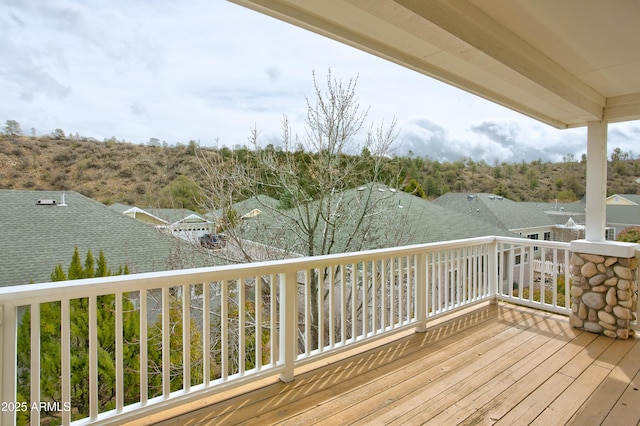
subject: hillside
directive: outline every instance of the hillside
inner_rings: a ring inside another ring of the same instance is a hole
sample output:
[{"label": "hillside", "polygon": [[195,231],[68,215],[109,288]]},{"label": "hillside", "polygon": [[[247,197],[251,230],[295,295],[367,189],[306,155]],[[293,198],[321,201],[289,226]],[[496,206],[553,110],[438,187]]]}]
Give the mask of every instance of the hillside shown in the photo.
[{"label": "hillside", "polygon": [[[73,190],[106,204],[120,202],[132,205],[155,207],[184,207],[197,209],[198,205],[184,205],[185,200],[175,196],[175,192],[194,188],[201,180],[200,166],[195,154],[197,148],[206,155],[227,157],[229,150],[224,148],[219,152],[211,148],[198,148],[194,142],[173,147],[138,145],[124,142],[62,139],[0,135],[0,189]],[[422,188],[426,198],[432,199],[448,191],[465,192],[491,192],[518,201],[573,201],[582,197],[585,191],[585,161],[575,161],[571,158],[561,163],[549,163],[534,159],[528,163],[490,165],[468,159],[450,163],[415,157],[400,157],[389,160],[389,167],[400,170],[401,186],[408,184]],[[640,193],[640,185],[634,182],[640,175],[640,160],[620,160],[609,163],[608,193]]]}]

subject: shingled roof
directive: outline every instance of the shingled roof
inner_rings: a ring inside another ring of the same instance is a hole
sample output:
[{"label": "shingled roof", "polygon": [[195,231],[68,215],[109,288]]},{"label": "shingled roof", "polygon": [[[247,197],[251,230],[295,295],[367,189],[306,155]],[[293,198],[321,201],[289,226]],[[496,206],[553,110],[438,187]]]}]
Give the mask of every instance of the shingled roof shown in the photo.
[{"label": "shingled roof", "polygon": [[[63,192],[46,191],[0,190],[0,203],[2,210],[0,217],[0,227],[2,234],[0,241],[0,286],[6,286],[49,281],[51,273],[57,264],[62,264],[66,271],[76,245],[83,260],[89,248],[96,258],[101,248],[112,270],[126,264],[132,273],[156,271],[213,265],[217,262],[209,253],[105,206],[78,193],[69,191],[64,194],[65,206],[61,206]],[[38,205],[38,200],[53,200],[57,204],[49,204],[45,201]]]},{"label": "shingled roof", "polygon": [[512,231],[522,229],[550,226],[554,225],[554,221],[541,210],[489,193],[455,193],[451,192],[445,194],[433,201],[437,205],[485,221],[503,229]]},{"label": "shingled roof", "polygon": [[[443,241],[492,235],[516,237],[516,235],[490,223],[449,210],[413,195],[378,184],[369,184],[334,195],[333,201],[342,203],[349,206],[341,220],[345,221],[354,220],[359,217],[358,210],[362,200],[370,192],[376,206],[369,214],[370,225],[361,234],[354,237],[356,241],[346,242],[347,236],[340,232],[336,233],[332,253],[336,253],[361,249],[372,249],[403,245]],[[301,248],[306,247],[304,242],[291,233],[282,232],[293,225],[283,224],[284,216],[267,209],[263,214],[245,223],[247,239],[265,244],[276,245],[283,250],[302,254],[306,254]],[[299,215],[293,208],[285,212],[292,222]],[[323,240],[320,229],[314,241],[319,242]],[[317,208],[317,201],[310,204],[310,209]],[[347,230],[351,225],[346,225]]]}]

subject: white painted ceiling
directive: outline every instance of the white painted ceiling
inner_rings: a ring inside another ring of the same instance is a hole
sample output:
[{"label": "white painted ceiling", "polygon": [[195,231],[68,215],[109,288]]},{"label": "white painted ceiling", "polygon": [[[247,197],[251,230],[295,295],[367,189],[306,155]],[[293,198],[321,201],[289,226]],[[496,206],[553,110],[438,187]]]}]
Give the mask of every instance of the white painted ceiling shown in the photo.
[{"label": "white painted ceiling", "polygon": [[610,122],[640,119],[640,0],[230,0],[235,2],[374,54],[505,106],[558,128],[584,126],[587,122],[605,120]]}]

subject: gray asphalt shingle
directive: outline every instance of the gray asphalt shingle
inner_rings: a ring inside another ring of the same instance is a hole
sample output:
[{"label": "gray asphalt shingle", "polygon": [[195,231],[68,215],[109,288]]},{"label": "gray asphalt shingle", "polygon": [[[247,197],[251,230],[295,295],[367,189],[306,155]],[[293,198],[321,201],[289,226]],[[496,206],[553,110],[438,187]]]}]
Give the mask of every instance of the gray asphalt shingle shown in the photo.
[{"label": "gray asphalt shingle", "polygon": [[[490,223],[443,208],[431,202],[401,191],[395,191],[385,186],[376,184],[370,193],[377,204],[376,209],[369,212],[369,226],[363,227],[361,233],[354,236],[355,241],[348,242],[351,232],[337,232],[334,237],[331,253],[364,249],[374,249],[386,247],[461,239],[490,235],[518,236]],[[256,218],[246,221],[246,238],[258,242],[275,245],[282,249],[305,255],[305,242],[291,233],[286,233],[282,230],[294,227],[294,221],[299,220],[300,216],[294,209],[287,210],[286,214],[292,218],[287,221],[282,215],[264,208],[263,213]],[[333,202],[341,202],[348,207],[341,211],[342,216],[335,219],[348,223],[358,219],[362,210],[363,200],[368,195],[370,184],[356,189],[352,189],[333,197]],[[320,229],[315,237],[317,243],[316,254],[321,252],[319,245],[325,240]],[[318,209],[318,201],[310,203],[310,210]],[[353,224],[348,224],[341,229],[353,229]]]},{"label": "gray asphalt shingle", "polygon": [[445,194],[433,201],[435,204],[460,213],[477,218],[492,224],[497,227],[507,230],[533,228],[553,225],[554,221],[541,210],[530,206],[488,193],[454,193],[450,192]]},{"label": "gray asphalt shingle", "polygon": [[65,193],[66,206],[56,205],[37,205],[38,199],[52,199],[60,203],[62,196],[61,191],[40,191],[0,190],[1,217],[0,222],[0,286],[5,286],[49,281],[51,273],[57,264],[61,264],[66,271],[76,245],[83,261],[89,248],[96,259],[102,248],[111,269],[116,270],[121,265],[127,264],[132,273],[168,270],[211,265],[217,262],[200,248],[163,233],[152,227],[107,207],[98,202],[71,191]]}]

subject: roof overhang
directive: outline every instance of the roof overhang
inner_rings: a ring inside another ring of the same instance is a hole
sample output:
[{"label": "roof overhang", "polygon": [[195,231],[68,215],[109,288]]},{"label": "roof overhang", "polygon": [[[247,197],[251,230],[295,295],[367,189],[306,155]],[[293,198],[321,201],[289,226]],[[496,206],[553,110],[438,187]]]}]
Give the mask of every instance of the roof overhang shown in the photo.
[{"label": "roof overhang", "polygon": [[640,2],[625,0],[325,0],[229,0],[234,2],[386,59],[497,103],[558,128],[578,127],[594,121],[616,122],[640,119]]}]

